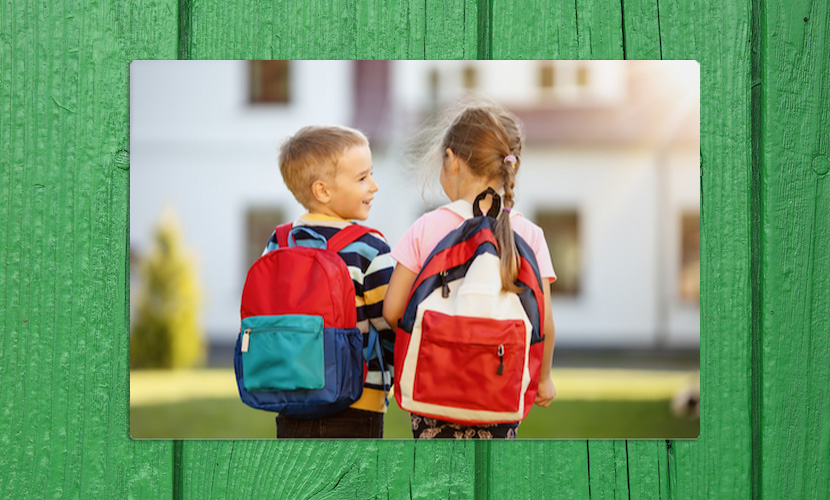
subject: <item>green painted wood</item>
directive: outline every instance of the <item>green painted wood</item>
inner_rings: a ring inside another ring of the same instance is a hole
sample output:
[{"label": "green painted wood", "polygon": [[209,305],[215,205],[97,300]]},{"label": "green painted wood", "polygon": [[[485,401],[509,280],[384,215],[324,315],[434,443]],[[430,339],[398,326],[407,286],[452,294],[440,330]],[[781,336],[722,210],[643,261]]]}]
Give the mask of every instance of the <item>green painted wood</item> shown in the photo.
[{"label": "green painted wood", "polygon": [[[830,403],[828,397],[828,221],[828,10],[824,2],[804,0],[783,7],[760,1],[596,1],[424,3],[353,1],[336,6],[327,2],[216,6],[194,0],[87,4],[4,3],[0,10],[0,342],[0,497],[218,498],[243,497],[401,498],[824,498],[830,489]],[[689,441],[547,441],[511,443],[309,442],[207,441],[203,442],[133,441],[128,438],[127,359],[128,62],[139,58],[399,57],[616,58],[697,58],[702,64],[702,404],[701,438]]]},{"label": "green painted wood", "polygon": [[[444,12],[429,3],[415,4],[401,0],[350,0],[346,2],[333,2],[320,0],[301,2],[286,0],[274,2],[231,2],[213,3],[185,0],[185,6],[189,11],[183,57],[194,59],[367,59],[424,58],[427,34],[437,32],[427,30],[427,22],[434,24],[441,22],[454,27],[463,19],[464,10],[450,12],[454,17],[434,19],[427,15],[427,9],[433,10],[430,16],[439,17]],[[447,53],[448,57],[457,57],[456,53]],[[471,38],[474,48],[476,38]]]},{"label": "green painted wood", "polygon": [[826,498],[830,493],[830,345],[830,178],[830,135],[827,124],[830,116],[830,12],[827,2],[802,0],[785,6],[769,4],[760,13],[760,49],[759,60],[757,166],[760,181],[759,214],[760,277],[757,310],[760,327],[758,392],[762,403],[759,414],[761,440],[755,498]]},{"label": "green painted wood", "polygon": [[[349,441],[293,441],[267,442],[245,441],[217,443],[189,441],[183,443],[181,470],[183,498],[240,498],[268,494],[280,498],[304,498],[316,496],[348,499],[387,496],[391,498],[473,498],[475,453],[473,443],[436,443]],[[284,2],[274,5],[263,2],[253,6],[243,2],[208,5],[195,2],[191,4],[186,55],[196,59],[317,58],[349,59],[418,58],[474,58],[477,54],[478,5],[474,2],[429,2],[421,3],[368,1],[341,3],[321,1],[306,2]]]},{"label": "green painted wood", "polygon": [[638,499],[673,499],[670,481],[669,460],[669,442],[662,440],[628,440],[627,444],[628,460],[627,464],[629,493],[629,498],[633,500]]},{"label": "green painted wood", "polygon": [[544,0],[529,0],[525,2],[501,2],[492,14],[492,59],[567,59],[576,57],[578,42],[576,35],[577,20],[574,2],[552,2]]},{"label": "green painted wood", "polygon": [[0,207],[0,400],[3,408],[0,417],[0,498],[120,498],[135,497],[170,498],[172,491],[172,445],[168,442],[132,442],[128,435],[128,176],[128,65],[133,58],[175,57],[176,3],[147,1],[125,5],[4,2],[0,8]]},{"label": "green painted wood", "polygon": [[701,298],[701,436],[695,441],[674,441],[669,452],[669,476],[672,498],[750,498],[752,456],[750,419],[753,402],[750,383],[751,277],[751,173],[750,27],[751,7],[748,2],[674,2],[659,2],[660,47],[663,59],[697,59],[701,65]]},{"label": "green painted wood", "polygon": [[477,497],[487,499],[518,498],[533,498],[559,500],[589,498],[589,473],[588,449],[585,440],[567,440],[558,441],[530,440],[511,442],[504,441],[488,443],[488,459],[486,474],[479,474],[476,479],[481,482],[489,479],[488,495]]},{"label": "green painted wood", "polygon": [[629,498],[627,441],[621,440],[607,441],[601,440],[587,441],[590,493],[589,498],[606,499]]},{"label": "green painted wood", "polygon": [[661,59],[661,50],[660,27],[658,12],[658,2],[651,0],[622,0],[622,18],[624,58],[634,60],[647,59],[656,60]]},{"label": "green painted wood", "polygon": [[[561,16],[552,20],[542,12],[526,12],[517,20],[519,9],[494,12],[494,54],[512,58],[530,52],[528,57],[553,58],[620,57],[623,48],[621,36],[625,33],[626,58],[662,57],[670,59],[699,59],[702,63],[702,129],[703,253],[702,350],[704,413],[701,426],[708,431],[700,440],[656,444],[648,441],[588,442],[587,454],[572,446],[567,461],[588,460],[590,469],[591,496],[597,498],[746,498],[750,493],[749,362],[750,344],[744,333],[749,330],[750,300],[749,280],[750,222],[749,214],[750,164],[749,160],[750,132],[748,5],[707,2],[692,3],[674,2],[627,2],[617,3],[614,14],[603,9],[601,18],[596,18],[602,3],[576,2],[573,28],[581,33],[563,34]],[[536,480],[527,480],[508,465],[493,477],[495,483],[512,479],[515,488],[525,491],[536,491]],[[525,48],[522,30],[529,28],[532,33],[557,40],[578,40],[576,48],[537,43]],[[491,456],[495,464],[517,462],[527,453],[520,442],[506,458]],[[558,442],[545,443],[549,456],[564,455]],[[555,2],[550,10],[571,8],[564,2]],[[625,481],[619,481],[622,463],[626,465]],[[624,28],[606,20],[618,17]]]},{"label": "green painted wood", "polygon": [[623,54],[622,10],[620,0],[591,0],[557,1],[532,0],[525,2],[495,2],[492,13],[492,59],[621,59]]},{"label": "green painted wood", "polygon": [[474,443],[354,440],[321,442],[320,441],[225,441],[183,442],[181,498],[254,498],[264,496],[276,498],[326,498],[353,499],[385,497],[421,499],[444,498],[457,499],[474,498]]}]

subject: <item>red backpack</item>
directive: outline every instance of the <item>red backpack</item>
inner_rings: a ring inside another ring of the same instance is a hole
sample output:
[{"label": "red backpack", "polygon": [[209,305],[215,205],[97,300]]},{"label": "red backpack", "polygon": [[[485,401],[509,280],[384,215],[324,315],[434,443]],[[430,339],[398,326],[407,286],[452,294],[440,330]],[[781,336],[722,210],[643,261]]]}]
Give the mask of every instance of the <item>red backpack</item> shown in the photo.
[{"label": "red backpack", "polygon": [[444,238],[430,254],[414,282],[405,311],[398,325],[395,347],[395,396],[400,407],[410,412],[443,420],[469,425],[513,422],[522,420],[531,408],[537,392],[544,344],[541,327],[545,312],[541,279],[534,253],[528,244],[516,233],[515,238],[521,262],[517,283],[524,291],[518,294],[502,290],[498,252],[494,233],[495,219],[487,216],[476,216],[468,219]]},{"label": "red backpack", "polygon": [[[241,304],[241,326],[235,350],[235,370],[240,397],[244,403],[252,407],[301,418],[319,418],[341,411],[359,399],[362,393],[367,368],[363,354],[363,337],[356,325],[355,291],[352,279],[345,263],[337,253],[373,229],[355,224],[340,230],[329,241],[309,228],[288,224],[276,227],[278,248],[260,257],[249,270],[243,290]],[[295,244],[292,236],[303,231],[312,238],[301,240],[306,247]]]}]

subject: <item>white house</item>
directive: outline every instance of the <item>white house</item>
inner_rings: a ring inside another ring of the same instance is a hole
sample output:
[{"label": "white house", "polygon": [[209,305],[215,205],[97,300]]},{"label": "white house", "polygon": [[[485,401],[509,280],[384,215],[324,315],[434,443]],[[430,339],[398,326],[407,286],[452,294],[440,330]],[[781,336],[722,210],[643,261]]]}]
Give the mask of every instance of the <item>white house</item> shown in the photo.
[{"label": "white house", "polygon": [[281,182],[277,166],[279,142],[305,124],[335,123],[355,126],[366,132],[372,143],[375,177],[380,187],[368,224],[380,229],[394,246],[409,224],[428,208],[444,202],[440,193],[427,193],[424,201],[403,154],[422,120],[469,91],[484,93],[515,112],[525,124],[527,139],[516,189],[517,209],[544,227],[560,279],[552,288],[558,347],[698,347],[699,339],[699,74],[696,62],[634,61],[300,61],[269,63],[234,61],[136,61],[131,68],[131,247],[138,255],[147,248],[154,223],[165,203],[174,205],[182,222],[187,245],[199,253],[198,267],[205,293],[204,324],[209,337],[216,342],[232,342],[238,330],[240,292],[249,263],[261,249],[274,224],[300,216],[302,210]]}]

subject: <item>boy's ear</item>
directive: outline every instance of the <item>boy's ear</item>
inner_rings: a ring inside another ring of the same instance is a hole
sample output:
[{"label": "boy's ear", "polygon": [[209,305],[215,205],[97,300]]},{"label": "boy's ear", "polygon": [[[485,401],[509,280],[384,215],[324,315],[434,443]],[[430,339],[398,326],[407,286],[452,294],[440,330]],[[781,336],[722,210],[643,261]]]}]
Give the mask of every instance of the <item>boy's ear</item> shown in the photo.
[{"label": "boy's ear", "polygon": [[331,194],[329,189],[325,182],[319,180],[312,183],[312,193],[315,199],[320,203],[325,204],[329,202],[331,198]]}]

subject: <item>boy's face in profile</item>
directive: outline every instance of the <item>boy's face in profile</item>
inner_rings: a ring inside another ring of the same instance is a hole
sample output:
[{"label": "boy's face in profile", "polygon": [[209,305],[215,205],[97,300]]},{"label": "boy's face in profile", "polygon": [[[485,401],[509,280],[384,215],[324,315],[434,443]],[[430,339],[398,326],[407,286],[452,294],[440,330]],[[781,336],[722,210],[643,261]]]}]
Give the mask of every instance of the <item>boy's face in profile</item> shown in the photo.
[{"label": "boy's face in profile", "polygon": [[336,174],[333,180],[329,185],[330,199],[325,208],[328,214],[344,219],[364,220],[368,218],[374,194],[379,189],[371,175],[373,165],[372,161],[371,152],[368,145],[361,145],[348,148],[338,160]]}]

